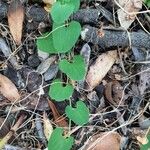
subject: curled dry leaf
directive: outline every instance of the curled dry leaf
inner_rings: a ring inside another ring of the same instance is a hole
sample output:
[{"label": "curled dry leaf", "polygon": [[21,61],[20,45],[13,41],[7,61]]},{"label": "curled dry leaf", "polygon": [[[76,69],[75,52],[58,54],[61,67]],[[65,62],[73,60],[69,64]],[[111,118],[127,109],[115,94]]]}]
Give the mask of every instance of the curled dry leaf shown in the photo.
[{"label": "curled dry leaf", "polygon": [[58,111],[55,105],[52,101],[48,100],[48,102],[49,106],[52,111],[54,119],[54,122],[60,127],[67,127],[68,125],[67,120],[66,122],[65,117],[61,116]]},{"label": "curled dry leaf", "polygon": [[22,32],[24,17],[24,8],[21,2],[19,1],[21,0],[12,0],[9,7],[8,14],[8,22],[10,30],[11,33],[17,45],[21,44]]},{"label": "curled dry leaf", "polygon": [[8,78],[1,74],[0,75],[0,93],[9,100],[12,101],[19,100],[20,98],[20,96],[16,87],[12,81],[8,79]]},{"label": "curled dry leaf", "polygon": [[85,150],[119,150],[120,148],[121,136],[116,132],[111,132],[113,133],[107,132],[103,133],[101,133],[96,135],[91,138],[87,145],[84,149]]},{"label": "curled dry leaf", "polygon": [[[118,17],[120,23],[123,28],[128,29],[131,24],[132,24],[135,19],[135,16],[137,15],[133,14],[128,14],[131,13],[135,13],[139,11],[142,7],[142,1],[144,0],[118,0],[119,5],[123,8],[119,8],[117,11]],[[129,13],[126,13],[127,12]]]},{"label": "curled dry leaf", "polygon": [[120,103],[120,101],[123,106],[123,101],[121,101],[122,97],[123,93],[123,88],[119,82],[117,81],[113,81],[108,83],[107,82],[105,89],[105,94],[104,92],[105,96],[110,103],[114,105],[119,105]]},{"label": "curled dry leaf", "polygon": [[47,140],[49,140],[50,137],[53,131],[53,128],[51,123],[48,117],[47,116],[47,115],[44,111],[43,115],[43,119],[44,129],[44,133]]},{"label": "curled dry leaf", "polygon": [[100,84],[100,83],[110,69],[114,63],[117,58],[117,52],[116,50],[114,51],[110,51],[101,55],[97,58],[95,63],[93,64],[95,65],[90,66],[90,68],[87,75],[86,80],[86,81],[88,85],[88,90],[92,90],[93,89],[99,84]]}]

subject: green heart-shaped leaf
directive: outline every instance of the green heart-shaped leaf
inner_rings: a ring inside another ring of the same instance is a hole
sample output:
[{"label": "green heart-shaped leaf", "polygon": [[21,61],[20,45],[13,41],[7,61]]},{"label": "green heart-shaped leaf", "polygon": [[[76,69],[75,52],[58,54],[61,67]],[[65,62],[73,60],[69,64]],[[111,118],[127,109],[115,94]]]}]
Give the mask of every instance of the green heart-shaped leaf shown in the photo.
[{"label": "green heart-shaped leaf", "polygon": [[150,0],[146,0],[144,1],[149,8],[150,6]]},{"label": "green heart-shaped leaf", "polygon": [[89,119],[89,110],[85,104],[86,103],[81,102],[83,101],[78,101],[76,105],[77,105],[76,108],[72,108],[71,106],[67,106],[65,110],[65,112],[68,118],[72,120],[72,121],[78,125],[82,125],[81,126],[87,123],[88,123]]},{"label": "green heart-shaped leaf", "polygon": [[59,69],[63,72],[70,78],[73,80],[83,80],[85,76],[86,71],[85,67],[85,63],[83,57],[81,55],[78,55],[74,56],[74,57],[71,63],[69,62],[65,59],[61,60],[59,63]]},{"label": "green heart-shaped leaf", "polygon": [[72,85],[68,84],[65,86],[63,86],[61,81],[57,79],[56,81],[55,79],[50,87],[49,92],[49,96],[53,99],[57,101],[63,101],[70,98],[70,97],[73,93],[73,89],[74,90]]},{"label": "green heart-shaped leaf", "polygon": [[44,52],[51,53],[58,53],[54,47],[52,38],[52,34],[46,33],[44,34],[40,37],[38,38],[36,43],[37,45],[38,50],[40,50]]},{"label": "green heart-shaped leaf", "polygon": [[53,132],[48,142],[48,150],[70,150],[74,142],[74,138],[72,137],[70,137],[66,138],[62,136],[63,132],[63,129],[61,128],[56,128]]},{"label": "green heart-shaped leaf", "polygon": [[60,2],[55,2],[55,3],[52,7],[51,14],[53,21],[58,24],[64,23],[69,17],[73,12],[74,10],[74,6],[73,5],[69,3],[65,3],[63,4]]},{"label": "green heart-shaped leaf", "polygon": [[80,4],[80,0],[58,0],[59,2],[63,3],[63,1],[65,1],[65,3],[68,3],[73,5],[74,7],[74,12],[76,12],[79,8]]},{"label": "green heart-shaped leaf", "polygon": [[63,53],[67,52],[74,46],[78,39],[80,35],[81,31],[81,27],[79,23],[75,21],[72,21],[67,27],[63,26],[64,27],[59,27],[61,26],[54,23],[53,26],[53,30],[55,30],[52,34],[53,38],[53,42],[55,49],[57,49],[58,52]]}]

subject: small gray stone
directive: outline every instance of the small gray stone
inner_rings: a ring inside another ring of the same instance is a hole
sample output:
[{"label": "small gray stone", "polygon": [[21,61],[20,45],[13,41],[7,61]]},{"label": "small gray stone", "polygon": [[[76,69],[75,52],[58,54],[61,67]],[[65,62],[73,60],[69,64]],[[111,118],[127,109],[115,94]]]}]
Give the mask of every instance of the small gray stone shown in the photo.
[{"label": "small gray stone", "polygon": [[53,64],[53,66],[52,64],[46,72],[45,71],[44,77],[45,81],[51,80],[52,79],[57,75],[58,69],[58,65],[57,64]]}]

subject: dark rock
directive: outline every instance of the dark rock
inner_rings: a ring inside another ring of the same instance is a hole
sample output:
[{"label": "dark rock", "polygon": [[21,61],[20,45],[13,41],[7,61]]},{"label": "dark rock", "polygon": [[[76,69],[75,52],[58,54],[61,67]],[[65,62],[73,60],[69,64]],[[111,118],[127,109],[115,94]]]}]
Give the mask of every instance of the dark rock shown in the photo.
[{"label": "dark rock", "polygon": [[34,71],[35,70],[33,70],[29,68],[25,67],[20,70],[21,74],[25,81],[25,83],[28,85],[26,85],[29,92],[32,92],[38,89],[39,89],[40,86],[42,82],[42,78],[40,74],[39,73]]},{"label": "dark rock", "polygon": [[8,7],[7,3],[5,3],[1,1],[0,2],[0,20],[1,20],[7,16],[8,8]]},{"label": "dark rock", "polygon": [[[49,106],[47,100],[47,98],[43,95],[42,94],[39,98],[39,95],[35,94],[30,95],[28,98],[28,95],[26,95],[27,99],[26,97],[25,101],[22,102],[22,105],[28,104],[26,105],[27,109],[32,110],[34,110],[36,108],[36,110],[40,111],[44,111],[49,110]],[[37,106],[37,108],[35,107]]]},{"label": "dark rock", "polygon": [[134,56],[134,59],[137,61],[143,61],[145,59],[146,51],[144,55],[144,51],[138,48],[134,47],[132,47],[132,51]]},{"label": "dark rock", "polygon": [[40,60],[37,55],[32,55],[28,57],[28,64],[29,66],[34,68],[38,66],[40,64]]},{"label": "dark rock", "polygon": [[11,66],[7,66],[9,67],[5,70],[4,71],[4,75],[8,77],[17,87],[22,88],[24,87],[24,83],[22,78],[19,72],[20,71],[18,71],[12,67]]},{"label": "dark rock", "polygon": [[57,75],[58,69],[58,65],[56,64],[53,65],[52,64],[46,72],[45,71],[44,77],[45,81],[51,80],[52,79]]},{"label": "dark rock", "polygon": [[45,9],[41,7],[36,5],[33,5],[33,6],[29,8],[27,12],[27,16],[28,20],[32,20],[36,22],[41,22],[50,20],[49,17],[49,13],[46,12],[46,10],[43,10]]}]

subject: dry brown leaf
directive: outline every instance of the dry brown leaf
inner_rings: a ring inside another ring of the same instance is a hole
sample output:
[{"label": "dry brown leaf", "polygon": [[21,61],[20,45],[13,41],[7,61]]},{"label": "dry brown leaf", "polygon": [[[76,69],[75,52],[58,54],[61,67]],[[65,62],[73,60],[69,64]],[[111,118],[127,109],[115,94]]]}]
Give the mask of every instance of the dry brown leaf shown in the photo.
[{"label": "dry brown leaf", "polygon": [[44,131],[45,136],[48,141],[53,131],[53,128],[51,123],[48,117],[47,116],[47,115],[44,111],[43,115],[43,119]]},{"label": "dry brown leaf", "polygon": [[12,0],[9,7],[8,14],[8,22],[10,31],[17,45],[21,44],[22,32],[23,27],[24,15],[24,8],[21,2],[19,1],[21,0]]},{"label": "dry brown leaf", "polygon": [[106,132],[104,133],[103,133],[93,136],[90,140],[87,145],[84,149],[85,150],[120,150],[120,148],[121,136],[116,132],[114,132],[110,133]]},{"label": "dry brown leaf", "polygon": [[0,75],[0,93],[9,100],[12,101],[19,100],[20,98],[20,96],[16,87],[12,81],[8,79],[8,78],[1,74]]},{"label": "dry brown leaf", "polygon": [[61,116],[58,111],[54,104],[54,103],[51,102],[53,101],[48,100],[49,107],[51,108],[53,114],[54,120],[54,122],[60,127],[67,127],[68,125],[65,119],[65,117]]},{"label": "dry brown leaf", "polygon": [[121,101],[123,93],[123,88],[119,82],[117,81],[113,81],[108,83],[107,83],[105,87],[105,91],[104,92],[105,96],[110,103],[116,106],[117,105],[118,107],[119,103],[121,105],[123,105],[123,101]]},{"label": "dry brown leaf", "polygon": [[43,0],[43,2],[47,5],[43,8],[48,12],[50,12],[52,5],[57,1],[55,0]]},{"label": "dry brown leaf", "polygon": [[[135,13],[139,11],[142,7],[142,1],[144,0],[118,0],[119,5],[123,8],[119,8],[117,11],[118,17],[120,23],[123,28],[128,29],[130,26],[134,21],[136,16],[135,14],[131,14],[131,16],[129,13]],[[126,13],[127,11],[128,13]]]},{"label": "dry brown leaf", "polygon": [[148,143],[148,141],[147,137],[142,137],[138,136],[136,137],[139,142],[143,145],[144,145]]},{"label": "dry brown leaf", "polygon": [[51,4],[51,5],[55,3],[57,1],[55,0],[44,0],[42,1],[46,4]]},{"label": "dry brown leaf", "polygon": [[117,52],[116,50],[114,51],[110,51],[99,56],[96,60],[95,64],[91,66],[90,67],[90,68],[87,75],[86,80],[86,81],[88,85],[88,90],[92,90],[93,89],[99,84],[100,84],[100,83],[110,69],[114,63],[117,58]]}]

